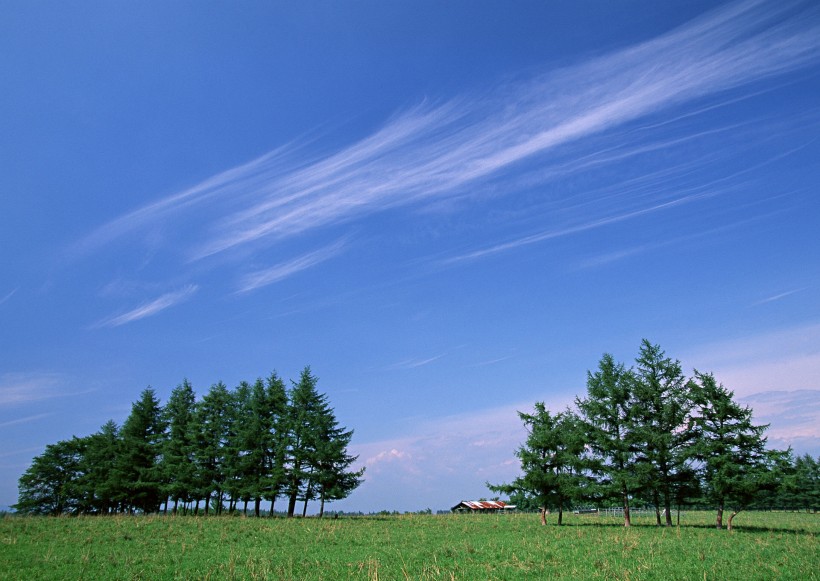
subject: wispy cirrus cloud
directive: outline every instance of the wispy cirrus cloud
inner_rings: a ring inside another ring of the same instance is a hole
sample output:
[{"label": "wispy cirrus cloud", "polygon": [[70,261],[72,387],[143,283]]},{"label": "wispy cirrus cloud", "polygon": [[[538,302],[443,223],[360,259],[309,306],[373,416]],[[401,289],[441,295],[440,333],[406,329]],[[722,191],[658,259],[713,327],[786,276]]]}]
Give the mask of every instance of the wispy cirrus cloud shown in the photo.
[{"label": "wispy cirrus cloud", "polygon": [[806,289],[801,288],[797,288],[799,289],[795,289],[783,292],[770,296],[758,301],[754,302],[751,306],[758,306],[769,303],[778,301],[800,292]]},{"label": "wispy cirrus cloud", "polygon": [[[137,210],[106,224],[79,244],[85,251],[199,204],[220,209],[198,225],[194,242],[189,242],[188,256],[196,261],[234,249],[271,242],[396,207],[456,198],[477,186],[499,178],[533,160],[560,153],[563,148],[670,107],[708,97],[820,62],[820,20],[817,7],[809,3],[773,3],[754,0],[728,5],[657,38],[506,88],[493,96],[481,98],[466,96],[441,104],[424,104],[396,116],[370,135],[334,153],[310,160],[293,146],[284,147],[212,177],[195,186]],[[551,230],[459,256],[458,260],[473,259],[697,201],[699,196],[659,194],[634,197],[614,210],[574,214]],[[253,276],[247,275],[239,287],[255,288]],[[542,180],[550,179],[550,171],[530,176]],[[631,153],[615,148],[612,159]],[[270,270],[271,281],[280,275],[276,268]],[[265,284],[264,272],[258,275],[259,284]]]},{"label": "wispy cirrus cloud", "polygon": [[18,287],[9,292],[5,295],[1,297],[0,298],[0,305],[1,305],[11,299],[19,289],[19,287]]},{"label": "wispy cirrus cloud", "polygon": [[39,414],[36,414],[4,422],[0,422],[0,428],[4,428],[16,425],[25,424],[37,421],[45,418],[54,415],[53,413],[43,413]]},{"label": "wispy cirrus cloud", "polygon": [[60,387],[64,381],[64,376],[54,373],[34,372],[30,373],[18,372],[0,374],[0,406],[4,407],[8,406],[25,404],[40,401],[61,395]]},{"label": "wispy cirrus cloud", "polygon": [[428,365],[444,357],[447,354],[440,354],[432,357],[417,359],[407,359],[387,366],[386,369],[391,370],[402,370],[418,368]]},{"label": "wispy cirrus cloud", "polygon": [[156,314],[169,308],[179,304],[187,300],[196,293],[199,287],[194,284],[190,284],[177,291],[166,293],[155,299],[139,306],[127,312],[107,318],[95,324],[92,328],[115,327],[127,324]]},{"label": "wispy cirrus cloud", "polygon": [[256,271],[245,275],[240,282],[238,292],[245,293],[283,280],[332,258],[342,252],[344,245],[344,241],[338,241],[333,244],[268,268]]}]

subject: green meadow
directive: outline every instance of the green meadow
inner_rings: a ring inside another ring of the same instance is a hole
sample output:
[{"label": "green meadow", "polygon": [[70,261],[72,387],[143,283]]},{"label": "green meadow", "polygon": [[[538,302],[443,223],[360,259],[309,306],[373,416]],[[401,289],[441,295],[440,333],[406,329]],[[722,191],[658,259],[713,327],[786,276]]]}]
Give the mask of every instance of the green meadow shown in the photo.
[{"label": "green meadow", "polygon": [[713,513],[689,512],[682,515],[680,527],[657,528],[648,517],[639,517],[629,530],[615,517],[566,514],[564,526],[540,525],[537,515],[417,515],[290,519],[279,518],[148,516],[81,517],[6,517],[0,519],[0,579],[524,579],[820,579],[820,515],[803,513],[751,512],[736,516],[734,532],[713,529]]}]

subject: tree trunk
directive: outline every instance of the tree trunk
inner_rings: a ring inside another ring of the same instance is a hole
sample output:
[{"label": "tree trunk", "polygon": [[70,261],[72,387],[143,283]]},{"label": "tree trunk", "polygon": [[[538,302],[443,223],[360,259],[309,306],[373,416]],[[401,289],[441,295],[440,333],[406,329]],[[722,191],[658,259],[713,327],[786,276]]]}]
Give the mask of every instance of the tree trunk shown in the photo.
[{"label": "tree trunk", "polygon": [[323,492],[321,496],[319,518],[322,518],[324,513],[325,497]]},{"label": "tree trunk", "polygon": [[211,494],[210,491],[207,495],[206,493],[204,511],[205,516],[208,516],[209,512],[209,509]]},{"label": "tree trunk", "polygon": [[558,513],[558,525],[560,526],[562,525],[563,509],[562,503],[560,503],[558,508],[559,512]]},{"label": "tree trunk", "polygon": [[624,527],[631,527],[631,522],[629,501],[628,493],[625,486],[622,489],[623,512],[624,516]]},{"label": "tree trunk", "polygon": [[740,510],[738,510],[731,513],[728,519],[727,525],[727,529],[728,531],[732,531],[732,527],[733,519],[738,513],[739,515]]},{"label": "tree trunk", "polygon": [[672,518],[671,513],[671,503],[668,495],[665,495],[665,504],[664,508],[665,512],[665,523],[667,527],[673,526]]},{"label": "tree trunk", "polygon": [[254,515],[257,517],[261,516],[260,515],[261,499],[261,497],[256,497],[254,504]]},{"label": "tree trunk", "polygon": [[247,509],[249,500],[247,499],[244,500],[243,511],[243,516],[247,516]]},{"label": "tree trunk", "polygon": [[276,498],[274,496],[271,500],[269,515],[271,518],[274,514],[274,506]]},{"label": "tree trunk", "polygon": [[308,505],[308,501],[307,494],[303,505],[302,516],[303,518],[307,516],[306,515]]},{"label": "tree trunk", "polygon": [[540,511],[540,515],[541,525],[545,526],[546,524],[546,520],[547,508],[543,507],[539,509]]},{"label": "tree trunk", "polygon": [[178,506],[178,499],[175,499],[174,502],[174,506],[172,514],[175,515],[177,514]]},{"label": "tree trunk", "polygon": [[288,518],[292,518],[294,515],[296,504],[297,498],[297,491],[293,491],[290,496],[288,505],[287,516]]},{"label": "tree trunk", "polygon": [[723,518],[724,506],[722,501],[718,506],[717,510],[716,523],[716,529],[722,529],[723,523]]}]

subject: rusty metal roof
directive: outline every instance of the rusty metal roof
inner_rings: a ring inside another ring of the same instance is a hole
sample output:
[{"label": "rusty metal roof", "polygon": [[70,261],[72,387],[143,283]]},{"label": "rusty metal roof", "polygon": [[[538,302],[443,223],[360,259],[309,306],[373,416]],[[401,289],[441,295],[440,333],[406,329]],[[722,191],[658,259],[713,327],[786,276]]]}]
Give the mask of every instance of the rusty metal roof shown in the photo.
[{"label": "rusty metal roof", "polygon": [[502,510],[506,508],[514,508],[514,506],[509,505],[502,501],[461,501],[458,506],[463,506],[475,510]]}]

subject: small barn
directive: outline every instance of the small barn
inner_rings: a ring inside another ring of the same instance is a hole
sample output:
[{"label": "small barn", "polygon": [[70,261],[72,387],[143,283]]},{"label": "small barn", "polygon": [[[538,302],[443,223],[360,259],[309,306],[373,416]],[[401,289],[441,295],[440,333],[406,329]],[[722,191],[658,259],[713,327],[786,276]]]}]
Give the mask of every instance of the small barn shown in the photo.
[{"label": "small barn", "polygon": [[514,511],[516,507],[501,501],[461,501],[455,506],[451,508],[451,512],[456,513],[508,513]]}]

